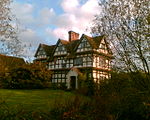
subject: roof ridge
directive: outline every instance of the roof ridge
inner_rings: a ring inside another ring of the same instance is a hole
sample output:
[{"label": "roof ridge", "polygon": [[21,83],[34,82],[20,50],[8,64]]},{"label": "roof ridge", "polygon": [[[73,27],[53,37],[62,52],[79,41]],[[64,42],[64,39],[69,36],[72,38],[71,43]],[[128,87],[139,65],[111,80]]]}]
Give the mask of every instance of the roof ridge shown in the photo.
[{"label": "roof ridge", "polygon": [[6,57],[9,58],[14,58],[19,59],[23,59],[23,58],[15,56],[10,56],[2,54],[0,54],[0,56]]},{"label": "roof ridge", "polygon": [[56,45],[52,45],[42,44],[40,42],[41,45],[51,47],[51,46],[55,46]]}]

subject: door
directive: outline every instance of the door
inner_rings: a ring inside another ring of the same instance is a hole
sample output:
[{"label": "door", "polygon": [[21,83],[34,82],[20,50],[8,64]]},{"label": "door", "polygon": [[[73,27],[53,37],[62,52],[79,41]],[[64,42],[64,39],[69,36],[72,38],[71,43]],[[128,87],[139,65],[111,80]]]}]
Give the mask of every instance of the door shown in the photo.
[{"label": "door", "polygon": [[70,79],[71,79],[70,82],[71,89],[75,89],[76,87],[76,76],[71,76]]}]

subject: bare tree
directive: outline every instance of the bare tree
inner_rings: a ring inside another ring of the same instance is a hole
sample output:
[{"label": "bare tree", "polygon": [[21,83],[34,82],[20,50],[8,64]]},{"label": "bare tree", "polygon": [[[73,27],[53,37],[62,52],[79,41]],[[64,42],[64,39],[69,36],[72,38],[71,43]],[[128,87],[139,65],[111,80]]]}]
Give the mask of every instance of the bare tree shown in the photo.
[{"label": "bare tree", "polygon": [[21,49],[20,42],[18,39],[17,34],[18,30],[16,25],[13,26],[14,21],[12,20],[15,20],[15,15],[14,17],[12,13],[11,12],[10,5],[12,1],[10,0],[0,0],[0,53],[7,54],[15,55],[15,57],[19,53]]},{"label": "bare tree", "polygon": [[149,19],[150,11],[150,4],[149,0],[100,0],[99,2],[100,8],[101,6],[101,11],[99,15],[97,15],[94,21],[94,27],[92,27],[92,33],[101,34],[106,34],[108,37],[111,43],[114,52],[116,65],[120,68],[124,68],[124,70],[132,72],[133,71],[143,71],[146,73],[150,74],[150,23]]}]

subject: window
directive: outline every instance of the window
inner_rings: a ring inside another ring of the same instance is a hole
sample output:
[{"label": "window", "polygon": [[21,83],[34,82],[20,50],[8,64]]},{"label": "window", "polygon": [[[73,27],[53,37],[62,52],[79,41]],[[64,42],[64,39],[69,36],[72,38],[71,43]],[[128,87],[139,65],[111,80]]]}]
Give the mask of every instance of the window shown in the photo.
[{"label": "window", "polygon": [[91,66],[92,64],[92,57],[88,56],[86,58],[86,64],[87,66]]},{"label": "window", "polygon": [[66,63],[62,63],[62,68],[66,68]]},{"label": "window", "polygon": [[86,39],[82,40],[82,41],[79,46],[80,49],[85,48],[90,48],[90,45]]},{"label": "window", "polygon": [[65,50],[63,45],[60,43],[59,42],[57,49],[56,50],[57,52],[61,52]]},{"label": "window", "polygon": [[74,60],[74,65],[78,66],[83,65],[83,58],[79,57],[75,59]]},{"label": "window", "polygon": [[81,48],[85,48],[87,46],[87,42],[86,41],[82,41],[81,46]]},{"label": "window", "polygon": [[62,60],[61,64],[62,68],[66,68],[66,64],[67,62],[68,61],[64,60],[64,58],[61,58]]},{"label": "window", "polygon": [[58,46],[58,51],[63,51],[63,46]]}]

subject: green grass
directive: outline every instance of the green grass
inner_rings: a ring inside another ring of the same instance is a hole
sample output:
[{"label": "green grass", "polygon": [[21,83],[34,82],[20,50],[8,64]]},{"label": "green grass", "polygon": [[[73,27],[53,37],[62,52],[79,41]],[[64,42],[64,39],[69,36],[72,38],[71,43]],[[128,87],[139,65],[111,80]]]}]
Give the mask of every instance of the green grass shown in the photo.
[{"label": "green grass", "polygon": [[36,110],[45,111],[49,110],[54,107],[56,102],[62,102],[62,103],[73,98],[76,95],[70,92],[67,92],[59,90],[14,90],[0,89],[0,100],[1,102],[4,101],[8,107],[12,109],[18,107],[22,107],[23,109],[31,111]]}]

